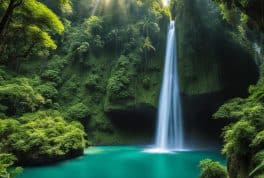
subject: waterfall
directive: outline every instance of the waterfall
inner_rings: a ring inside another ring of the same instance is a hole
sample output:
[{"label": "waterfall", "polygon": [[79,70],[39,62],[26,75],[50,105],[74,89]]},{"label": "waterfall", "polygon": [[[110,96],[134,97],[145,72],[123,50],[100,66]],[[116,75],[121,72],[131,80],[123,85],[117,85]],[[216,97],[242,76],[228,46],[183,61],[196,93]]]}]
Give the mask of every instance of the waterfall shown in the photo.
[{"label": "waterfall", "polygon": [[158,115],[158,120],[156,140],[155,150],[163,152],[163,151],[178,150],[183,149],[183,126],[181,104],[179,86],[177,60],[178,60],[177,55],[177,43],[176,36],[175,21],[170,21],[167,38],[165,61],[163,79],[162,85],[159,102]]}]

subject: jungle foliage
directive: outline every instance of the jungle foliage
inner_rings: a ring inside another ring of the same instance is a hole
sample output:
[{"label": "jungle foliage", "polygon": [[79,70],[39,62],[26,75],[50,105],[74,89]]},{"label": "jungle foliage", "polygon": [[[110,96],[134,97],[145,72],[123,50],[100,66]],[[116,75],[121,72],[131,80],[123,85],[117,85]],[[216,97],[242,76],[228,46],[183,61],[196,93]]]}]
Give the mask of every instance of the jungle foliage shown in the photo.
[{"label": "jungle foliage", "polygon": [[31,164],[45,164],[67,158],[68,157],[72,157],[74,155],[78,155],[82,154],[85,144],[84,138],[85,134],[83,128],[81,124],[77,122],[67,122],[58,114],[54,113],[51,111],[37,111],[39,112],[26,114],[18,118],[8,118],[0,120],[1,126],[0,128],[1,142],[0,150],[5,153],[13,153],[18,159],[20,163]]},{"label": "jungle foliage", "polygon": [[16,162],[16,157],[11,154],[9,154],[1,153],[0,156],[0,176],[4,178],[14,178],[17,174],[21,173],[22,169],[21,167],[17,167],[10,171],[11,167],[12,166],[13,166],[15,160]]},{"label": "jungle foliage", "polygon": [[[264,5],[262,1],[236,0],[232,1],[220,0],[215,0],[215,2],[219,3],[219,8],[223,17],[232,28],[236,29],[237,33],[235,35],[237,40],[243,45],[248,47],[253,46],[257,57],[256,63],[259,63],[259,71],[260,75],[257,84],[249,87],[248,97],[244,98],[235,98],[230,100],[220,107],[218,111],[212,116],[216,119],[226,119],[231,123],[223,129],[223,134],[224,144],[222,152],[227,158],[227,165],[228,177],[257,178],[263,177],[264,173],[263,151],[264,147],[263,141],[264,121],[263,117],[264,113],[263,97],[264,77],[263,53],[261,49],[263,48],[263,42],[262,38],[264,30],[263,29],[263,19],[264,15],[263,10]],[[210,162],[204,161],[201,163],[202,175],[208,174],[207,173],[212,164],[218,164]],[[213,173],[208,177],[216,177],[213,175],[218,173],[222,168],[210,169],[210,173]],[[205,167],[209,168],[206,171]],[[222,177],[227,177],[226,175]]]},{"label": "jungle foliage", "polygon": [[228,160],[228,172],[230,177],[259,177],[264,174],[263,163],[264,157],[262,157],[264,145],[263,144],[263,140],[264,120],[263,115],[264,111],[263,98],[263,89],[264,85],[263,78],[263,64],[261,67],[261,74],[260,79],[255,86],[251,86],[249,90],[249,94],[250,94],[248,98],[236,98],[231,100],[219,108],[219,110],[214,114],[214,118],[219,119],[227,119],[232,123],[225,127],[223,132],[224,142],[224,146],[222,151],[226,156]]},{"label": "jungle foliage", "polygon": [[215,162],[209,159],[201,161],[200,166],[201,172],[202,172],[200,176],[200,178],[226,178],[227,176],[227,172],[226,168],[219,163],[217,162]]},{"label": "jungle foliage", "polygon": [[[20,171],[20,167],[10,172],[10,167],[14,164],[45,164],[81,155],[86,145],[99,144],[128,143],[131,139],[130,135],[120,131],[110,117],[117,113],[122,116],[131,108],[141,108],[142,104],[154,109],[156,105],[160,86],[159,82],[162,70],[162,61],[155,59],[163,57],[164,47],[168,21],[171,17],[170,10],[162,6],[161,0],[123,0],[101,1],[97,7],[94,0],[0,0],[0,150],[0,175],[12,176]],[[216,118],[227,118],[233,123],[224,130],[224,138],[225,144],[223,152],[228,157],[228,169],[209,160],[202,162],[200,166],[202,170],[201,177],[226,177],[227,171],[230,176],[256,177],[263,175],[263,102],[263,76],[261,76],[258,84],[250,88],[250,96],[245,99],[235,99],[222,106],[215,115]],[[257,8],[261,7],[260,1],[232,1],[216,0],[220,5],[220,9],[224,17],[237,31],[229,44],[244,44],[245,48],[252,50],[249,43],[258,36],[251,35],[250,30],[263,31],[262,12]],[[193,26],[189,29],[200,29],[200,35],[204,37],[213,32],[225,30],[211,27],[219,27],[221,22],[218,17],[215,25],[208,16],[199,17],[195,12],[186,16],[195,21],[186,21],[185,27],[189,23],[202,21],[209,22],[197,26]],[[208,42],[205,46],[199,45],[205,42],[203,38],[196,38],[183,42],[184,37],[199,35],[191,30],[184,33],[180,40],[185,48],[190,43],[200,47],[198,51],[207,52],[212,43]],[[182,0],[172,1],[172,10],[176,7],[186,10]],[[205,92],[204,88],[214,86],[217,90],[219,85],[203,84],[200,91]],[[187,76],[188,82],[199,81],[191,76]],[[212,18],[218,11],[206,5],[212,12]],[[196,50],[189,48],[191,55],[196,56]],[[216,39],[228,39],[221,36]],[[201,72],[204,76],[209,74]],[[214,76],[215,70],[211,70]]]},{"label": "jungle foliage", "polygon": [[[136,80],[135,72],[148,75],[155,73],[155,79],[159,77],[159,66],[154,59],[161,54],[168,22],[170,18],[169,8],[164,8],[159,0],[135,1],[125,0],[121,3],[115,0],[110,5],[105,1],[101,1],[96,10],[94,0],[59,0],[55,1],[47,0],[0,0],[0,140],[0,175],[13,176],[19,169],[10,172],[10,167],[14,164],[26,165],[45,164],[81,155],[87,144],[122,142],[119,139],[121,134],[114,128],[111,121],[105,113],[105,108],[114,104],[122,106],[129,102],[135,102],[135,86],[129,83]],[[154,88],[145,90],[150,93],[148,98],[143,98],[142,101],[155,105],[153,94],[159,88],[158,84],[148,78],[148,85]],[[138,85],[143,88],[143,82],[139,81]],[[146,64],[151,64],[149,68]]]}]

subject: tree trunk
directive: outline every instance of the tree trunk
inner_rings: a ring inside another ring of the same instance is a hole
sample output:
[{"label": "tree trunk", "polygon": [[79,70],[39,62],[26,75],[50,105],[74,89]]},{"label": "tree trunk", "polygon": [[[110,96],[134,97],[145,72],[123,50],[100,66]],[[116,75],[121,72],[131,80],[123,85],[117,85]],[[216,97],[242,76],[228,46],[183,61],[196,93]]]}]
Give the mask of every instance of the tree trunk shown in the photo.
[{"label": "tree trunk", "polygon": [[22,0],[10,0],[9,3],[8,7],[3,16],[0,22],[0,38],[1,38],[6,27],[9,20],[13,13],[15,8],[22,4]]}]

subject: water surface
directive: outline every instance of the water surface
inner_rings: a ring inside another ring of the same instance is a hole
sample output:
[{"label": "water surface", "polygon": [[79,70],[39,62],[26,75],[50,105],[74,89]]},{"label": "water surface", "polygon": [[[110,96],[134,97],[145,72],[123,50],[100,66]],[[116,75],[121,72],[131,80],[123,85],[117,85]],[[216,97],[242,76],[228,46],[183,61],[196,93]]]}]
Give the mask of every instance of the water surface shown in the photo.
[{"label": "water surface", "polygon": [[50,166],[38,167],[31,167],[25,168],[22,174],[16,177],[21,178],[197,178],[199,175],[199,170],[198,165],[200,160],[208,158],[225,163],[224,158],[216,151],[188,151],[171,153],[161,154],[144,152],[144,149],[140,147],[126,146],[104,146],[100,147],[92,147],[85,150],[84,156],[58,163]]}]

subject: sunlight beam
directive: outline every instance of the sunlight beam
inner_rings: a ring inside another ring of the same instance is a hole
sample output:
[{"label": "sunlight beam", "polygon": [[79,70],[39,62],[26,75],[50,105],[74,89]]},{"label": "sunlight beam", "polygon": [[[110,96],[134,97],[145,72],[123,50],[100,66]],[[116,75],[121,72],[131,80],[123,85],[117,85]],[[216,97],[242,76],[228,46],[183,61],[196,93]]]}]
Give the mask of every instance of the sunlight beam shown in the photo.
[{"label": "sunlight beam", "polygon": [[170,0],[162,0],[162,2],[164,6],[168,6],[170,2]]},{"label": "sunlight beam", "polygon": [[102,0],[96,0],[95,3],[95,5],[94,6],[91,14],[92,16],[95,15],[96,9],[97,11],[98,6],[101,1]]}]

